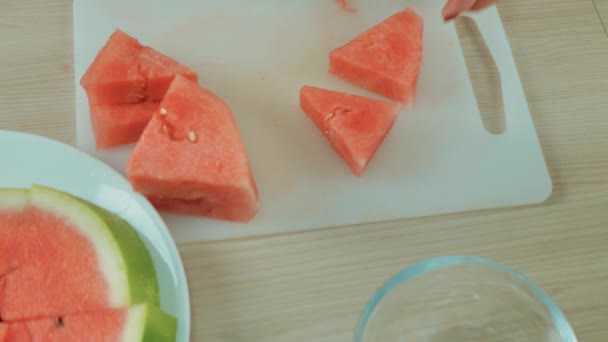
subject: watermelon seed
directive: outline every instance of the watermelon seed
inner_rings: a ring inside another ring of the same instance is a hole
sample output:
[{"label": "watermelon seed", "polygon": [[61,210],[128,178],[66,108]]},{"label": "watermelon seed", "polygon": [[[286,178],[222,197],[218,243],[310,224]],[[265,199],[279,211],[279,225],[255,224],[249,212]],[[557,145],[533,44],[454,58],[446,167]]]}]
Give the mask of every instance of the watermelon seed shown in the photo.
[{"label": "watermelon seed", "polygon": [[163,115],[167,115],[168,113],[168,112],[166,108],[160,108],[160,114]]},{"label": "watermelon seed", "polygon": [[325,116],[324,121],[325,130],[325,134],[327,134],[329,133],[328,124],[329,126],[329,122],[334,116],[335,118],[335,112],[330,112],[332,113],[329,113]]},{"label": "watermelon seed", "polygon": [[194,143],[196,141],[197,137],[195,133],[196,132],[190,131],[188,133],[188,139],[192,142]]},{"label": "watermelon seed", "polygon": [[64,323],[62,318],[60,317],[59,317],[57,322],[56,325],[57,328],[61,328],[64,327]]},{"label": "watermelon seed", "polygon": [[163,132],[167,134],[168,134],[168,129],[167,125],[163,124],[162,127]]}]

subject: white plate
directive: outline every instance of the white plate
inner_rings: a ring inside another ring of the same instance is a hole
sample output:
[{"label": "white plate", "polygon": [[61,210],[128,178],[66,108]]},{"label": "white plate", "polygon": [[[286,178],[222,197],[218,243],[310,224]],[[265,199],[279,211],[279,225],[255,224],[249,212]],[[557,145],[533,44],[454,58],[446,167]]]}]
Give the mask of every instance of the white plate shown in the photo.
[{"label": "white plate", "polygon": [[32,183],[36,183],[56,188],[91,201],[116,213],[133,225],[143,239],[151,254],[158,276],[160,290],[161,308],[178,318],[178,341],[188,341],[190,333],[190,309],[189,294],[186,277],[182,262],[174,241],[161,218],[145,198],[133,192],[127,180],[105,164],[70,146],[47,138],[19,132],[0,130],[0,187],[29,187]]}]

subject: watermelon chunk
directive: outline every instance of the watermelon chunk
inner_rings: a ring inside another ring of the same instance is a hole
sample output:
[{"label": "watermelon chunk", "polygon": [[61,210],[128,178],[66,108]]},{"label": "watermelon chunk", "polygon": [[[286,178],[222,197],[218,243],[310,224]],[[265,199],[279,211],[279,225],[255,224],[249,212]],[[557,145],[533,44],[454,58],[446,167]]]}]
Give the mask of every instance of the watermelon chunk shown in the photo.
[{"label": "watermelon chunk", "polygon": [[111,35],[106,43],[100,50],[92,63],[81,78],[80,83],[87,93],[90,104],[116,104],[142,102],[145,98],[146,81],[139,71],[139,55],[143,47],[138,40],[120,30],[116,30]]},{"label": "watermelon chunk", "polygon": [[171,212],[196,215],[234,221],[248,221],[256,215],[259,205],[257,186],[253,177],[244,145],[237,124],[229,107],[224,101],[214,94],[182,76],[178,75],[174,79],[161,103],[159,112],[155,114],[141,136],[127,164],[127,175],[135,191],[145,194],[158,209]]},{"label": "watermelon chunk", "polygon": [[49,318],[43,318],[12,323],[7,324],[7,341],[36,342],[40,341],[51,342],[106,342],[110,341],[123,342],[141,342],[145,341],[166,342],[174,342],[178,323],[174,317],[153,306],[145,304],[140,304],[129,308],[113,309],[108,309],[92,312]]},{"label": "watermelon chunk", "polygon": [[344,80],[401,103],[407,107],[413,106],[416,93],[416,89],[422,57],[423,41],[423,20],[413,9],[406,9],[387,18],[356,37],[344,45],[331,51],[329,57],[329,73],[337,76]]},{"label": "watermelon chunk", "polygon": [[309,86],[302,86],[300,93],[300,106],[303,111],[314,123],[328,139],[332,147],[345,161],[355,175],[360,176],[371,159],[393,126],[398,114],[399,108],[397,104],[356,95]]},{"label": "watermelon chunk", "polygon": [[174,76],[178,74],[197,83],[199,75],[184,65],[154,49],[143,45],[135,38],[117,29],[109,38],[83,76],[80,82],[88,95],[91,122],[97,150],[120,146],[137,141],[169,86]]},{"label": "watermelon chunk", "polygon": [[2,321],[11,321],[72,314],[107,308],[118,308],[140,303],[159,305],[159,289],[154,266],[150,255],[136,231],[125,221],[118,216],[89,202],[55,189],[34,184],[30,190],[20,189],[0,189],[0,246],[2,273],[0,277],[0,317]]},{"label": "watermelon chunk", "polygon": [[83,75],[80,82],[87,94],[90,104],[122,104],[142,102],[146,100],[161,100],[172,79],[177,73],[196,82],[198,82],[198,74],[171,58],[150,47],[144,46],[135,38],[117,28],[111,35]]},{"label": "watermelon chunk", "polygon": [[96,149],[105,149],[136,142],[151,118],[154,112],[158,111],[160,102],[155,102],[147,101],[139,103],[119,105],[90,105],[90,117],[96,145]]}]

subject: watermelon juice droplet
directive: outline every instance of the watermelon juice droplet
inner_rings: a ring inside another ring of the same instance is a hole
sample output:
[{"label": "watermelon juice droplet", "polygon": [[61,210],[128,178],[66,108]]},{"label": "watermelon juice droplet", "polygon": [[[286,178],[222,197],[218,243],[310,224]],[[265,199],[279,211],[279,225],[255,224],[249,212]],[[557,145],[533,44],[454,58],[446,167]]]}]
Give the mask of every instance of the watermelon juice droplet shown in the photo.
[{"label": "watermelon juice droplet", "polygon": [[348,12],[352,13],[357,11],[356,8],[353,7],[349,4],[349,0],[335,0],[336,2],[344,12]]}]

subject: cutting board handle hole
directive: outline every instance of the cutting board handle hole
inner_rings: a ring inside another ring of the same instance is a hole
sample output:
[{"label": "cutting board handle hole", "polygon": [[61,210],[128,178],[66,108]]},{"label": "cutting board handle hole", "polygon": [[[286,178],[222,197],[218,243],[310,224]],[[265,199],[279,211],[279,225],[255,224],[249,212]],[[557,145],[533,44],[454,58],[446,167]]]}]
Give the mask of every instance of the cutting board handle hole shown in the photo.
[{"label": "cutting board handle hole", "polygon": [[493,58],[474,20],[465,16],[461,16],[455,21],[457,33],[459,38],[466,63],[469,76],[473,86],[474,92],[484,128],[490,133],[498,135],[505,131],[505,121],[504,106],[500,74]]}]

